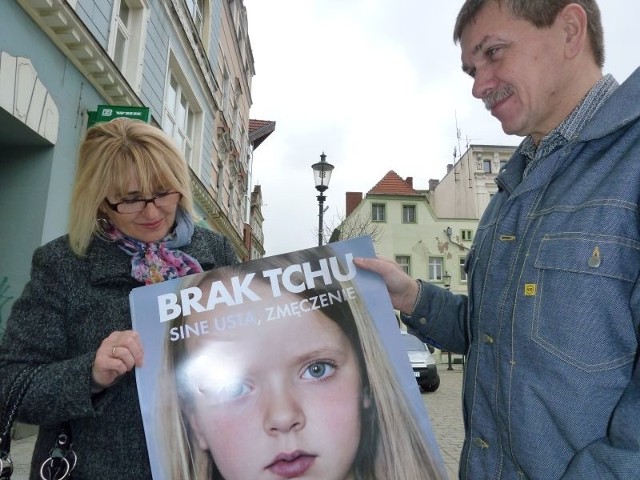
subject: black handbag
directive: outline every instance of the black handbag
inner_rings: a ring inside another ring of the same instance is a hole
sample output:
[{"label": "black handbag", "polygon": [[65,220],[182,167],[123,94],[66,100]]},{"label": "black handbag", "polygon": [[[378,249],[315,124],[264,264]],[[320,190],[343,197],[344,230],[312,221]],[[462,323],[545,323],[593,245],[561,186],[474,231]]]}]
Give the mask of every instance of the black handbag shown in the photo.
[{"label": "black handbag", "polygon": [[[33,378],[44,366],[43,365],[34,367],[30,366],[22,370],[13,381],[9,389],[5,402],[4,410],[0,419],[0,473],[0,480],[10,480],[14,467],[10,454],[11,434],[11,428],[16,416],[21,402],[26,393]],[[72,448],[70,424],[65,421],[60,427],[55,443],[48,458],[44,461],[40,469],[40,476],[42,480],[60,480],[69,479],[77,461],[77,457]]]}]

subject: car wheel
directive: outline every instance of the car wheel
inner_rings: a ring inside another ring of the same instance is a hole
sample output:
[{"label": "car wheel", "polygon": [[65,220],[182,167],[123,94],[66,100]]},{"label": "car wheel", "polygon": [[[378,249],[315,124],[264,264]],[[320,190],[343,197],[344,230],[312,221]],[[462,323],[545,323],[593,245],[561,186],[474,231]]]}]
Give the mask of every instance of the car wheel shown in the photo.
[{"label": "car wheel", "polygon": [[421,385],[421,387],[424,391],[429,392],[434,392],[438,389],[440,384],[440,380],[438,376],[432,383],[428,384]]}]

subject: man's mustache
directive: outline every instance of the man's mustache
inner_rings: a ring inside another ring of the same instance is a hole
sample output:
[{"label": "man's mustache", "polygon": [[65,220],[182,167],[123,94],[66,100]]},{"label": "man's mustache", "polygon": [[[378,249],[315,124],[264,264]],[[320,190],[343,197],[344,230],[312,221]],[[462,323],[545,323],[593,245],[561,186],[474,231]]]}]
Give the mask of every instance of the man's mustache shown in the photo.
[{"label": "man's mustache", "polygon": [[494,90],[488,93],[482,100],[486,109],[491,110],[497,103],[511,95],[514,92],[510,85],[497,90]]}]

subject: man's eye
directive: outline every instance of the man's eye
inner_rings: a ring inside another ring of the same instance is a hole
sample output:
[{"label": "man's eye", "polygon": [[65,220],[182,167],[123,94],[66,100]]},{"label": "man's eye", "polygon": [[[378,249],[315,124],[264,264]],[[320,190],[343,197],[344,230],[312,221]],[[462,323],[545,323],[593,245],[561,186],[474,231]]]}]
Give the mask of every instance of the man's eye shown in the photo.
[{"label": "man's eye", "polygon": [[491,58],[495,57],[497,53],[501,50],[501,47],[499,46],[495,46],[487,49],[486,53],[487,57]]}]

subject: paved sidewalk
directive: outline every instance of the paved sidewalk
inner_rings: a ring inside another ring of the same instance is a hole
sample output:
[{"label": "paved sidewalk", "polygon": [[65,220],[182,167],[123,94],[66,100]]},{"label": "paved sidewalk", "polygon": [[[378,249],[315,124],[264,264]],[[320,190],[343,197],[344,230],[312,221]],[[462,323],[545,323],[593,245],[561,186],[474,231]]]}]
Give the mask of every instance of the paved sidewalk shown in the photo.
[{"label": "paved sidewalk", "polygon": [[440,447],[442,456],[448,471],[451,480],[458,479],[459,461],[464,439],[464,429],[462,417],[462,408],[461,393],[463,372],[460,364],[453,365],[454,370],[447,370],[447,364],[437,364],[441,380],[440,386],[436,392],[421,394],[427,408],[435,436]]},{"label": "paved sidewalk", "polygon": [[28,480],[29,476],[29,469],[31,456],[36,436],[31,436],[19,439],[13,439],[11,442],[11,454],[14,464],[14,471],[11,480]]},{"label": "paved sidewalk", "polygon": [[[464,437],[463,424],[461,413],[461,400],[462,370],[461,365],[455,365],[452,371],[447,370],[447,364],[438,364],[441,381],[439,389],[432,393],[423,393],[422,397],[429,413],[435,435],[441,449],[442,456],[445,462],[451,480],[458,479],[458,463]],[[33,447],[35,436],[31,436],[22,439],[12,440],[11,447],[14,464],[14,473],[11,480],[28,480],[30,459]]]}]

